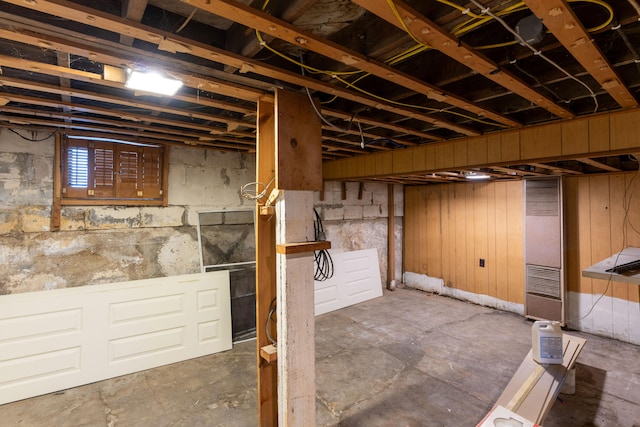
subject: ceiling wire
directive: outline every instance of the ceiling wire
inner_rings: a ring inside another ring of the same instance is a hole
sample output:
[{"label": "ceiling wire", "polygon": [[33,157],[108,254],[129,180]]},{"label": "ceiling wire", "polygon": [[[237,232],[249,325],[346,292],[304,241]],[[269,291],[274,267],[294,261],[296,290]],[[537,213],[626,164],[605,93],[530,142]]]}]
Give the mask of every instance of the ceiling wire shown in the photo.
[{"label": "ceiling wire", "polygon": [[580,84],[588,90],[595,104],[594,113],[598,111],[599,105],[596,95],[592,89],[585,83],[571,74],[558,64],[549,58],[525,40],[502,19],[495,14],[487,6],[486,8],[481,4],[475,0],[469,0],[481,10],[482,14],[486,14],[492,17],[497,21],[508,31],[521,42],[520,43],[530,49],[534,54],[540,57],[556,68],[568,77]]}]

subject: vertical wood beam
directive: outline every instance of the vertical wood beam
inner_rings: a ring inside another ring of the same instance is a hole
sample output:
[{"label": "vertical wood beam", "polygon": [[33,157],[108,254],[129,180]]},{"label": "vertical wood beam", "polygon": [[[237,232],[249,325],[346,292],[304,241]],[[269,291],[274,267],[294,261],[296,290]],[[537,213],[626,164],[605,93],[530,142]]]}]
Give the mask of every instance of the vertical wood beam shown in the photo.
[{"label": "vertical wood beam", "polygon": [[387,242],[388,250],[388,254],[387,289],[391,290],[395,290],[395,223],[394,188],[394,184],[388,184],[388,244]]},{"label": "vertical wood beam", "polygon": [[[315,345],[314,334],[315,330],[313,264],[313,251],[288,255],[277,253],[278,357],[278,418],[280,427],[315,426],[315,401],[316,397],[315,380]],[[313,193],[308,191],[285,190],[276,203],[277,229],[277,243],[305,242],[314,240],[313,227]]]},{"label": "vertical wood beam", "polygon": [[60,132],[55,133],[55,153],[54,157],[53,180],[54,184],[53,193],[53,200],[51,224],[51,231],[59,231],[61,224],[61,198],[62,194],[61,177],[61,164],[62,142],[62,136]]},{"label": "vertical wood beam", "polygon": [[[277,412],[278,401],[277,386],[277,365],[268,363],[261,356],[261,348],[271,344],[267,336],[266,328],[268,315],[272,301],[276,298],[276,255],[275,251],[276,239],[276,220],[270,215],[262,215],[256,214],[256,330],[258,389],[258,425],[262,427],[271,427],[276,426],[278,417]],[[275,177],[275,110],[272,98],[266,99],[260,98],[258,102],[257,115],[257,148],[256,181],[266,184]],[[256,206],[256,213],[260,212],[259,206]],[[275,331],[271,330],[272,336],[276,336]]]},{"label": "vertical wood beam", "polygon": [[[280,427],[315,426],[315,328],[313,254],[312,250],[304,252],[299,251],[280,253],[276,255],[277,283],[278,339],[277,343],[278,385],[278,419]],[[308,98],[302,94],[276,89],[275,103],[276,131],[276,185],[281,192],[276,204],[276,243],[278,247],[314,241],[313,191],[322,189],[321,123]]]}]

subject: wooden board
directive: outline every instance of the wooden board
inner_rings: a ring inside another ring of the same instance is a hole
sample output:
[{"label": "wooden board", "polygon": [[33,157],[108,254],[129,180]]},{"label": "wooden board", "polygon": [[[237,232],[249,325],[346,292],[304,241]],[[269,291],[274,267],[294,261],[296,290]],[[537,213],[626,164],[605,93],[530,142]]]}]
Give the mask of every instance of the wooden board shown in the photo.
[{"label": "wooden board", "polygon": [[283,90],[276,90],[276,117],[275,121],[276,131],[276,188],[284,190],[305,190],[309,191],[322,189],[322,163],[321,132],[320,119],[314,110],[310,100],[306,95]]},{"label": "wooden board", "polygon": [[496,402],[496,406],[500,405],[509,408],[519,415],[538,424],[542,424],[553,404],[568,373],[572,369],[579,354],[587,340],[563,333],[563,364],[541,365],[534,361],[530,351]]},{"label": "wooden board", "polygon": [[[258,391],[258,426],[265,427],[277,425],[277,365],[267,363],[260,357],[260,349],[270,344],[266,330],[267,318],[272,302],[276,297],[276,285],[275,222],[271,216],[257,215],[256,220],[256,332]],[[275,120],[273,99],[263,98],[258,101],[257,161],[256,166],[256,173],[257,181],[267,184],[275,177]],[[271,325],[271,335],[276,336],[275,325]]]}]

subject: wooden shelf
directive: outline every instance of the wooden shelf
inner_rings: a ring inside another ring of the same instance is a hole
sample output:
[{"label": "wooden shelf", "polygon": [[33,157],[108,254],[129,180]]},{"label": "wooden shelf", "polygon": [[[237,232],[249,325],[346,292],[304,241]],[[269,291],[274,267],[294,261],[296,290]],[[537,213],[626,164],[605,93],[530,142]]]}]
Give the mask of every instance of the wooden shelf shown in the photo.
[{"label": "wooden shelf", "polygon": [[286,255],[302,253],[330,249],[331,247],[331,241],[315,241],[313,242],[303,242],[295,243],[277,244],[276,249],[277,253]]}]

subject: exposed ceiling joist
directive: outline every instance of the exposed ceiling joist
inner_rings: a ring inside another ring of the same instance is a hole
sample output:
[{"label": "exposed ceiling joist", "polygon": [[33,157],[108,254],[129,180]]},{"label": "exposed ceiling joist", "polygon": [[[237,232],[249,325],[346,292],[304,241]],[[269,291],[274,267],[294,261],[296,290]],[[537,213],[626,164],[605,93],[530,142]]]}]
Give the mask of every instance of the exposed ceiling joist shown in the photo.
[{"label": "exposed ceiling joist", "polygon": [[6,2],[33,9],[90,26],[107,29],[120,34],[128,35],[158,46],[158,49],[174,53],[185,53],[238,68],[243,72],[252,72],[333,95],[378,109],[382,109],[429,123],[461,133],[467,136],[478,136],[478,132],[464,126],[455,124],[449,122],[409,108],[394,105],[369,96],[359,94],[354,91],[338,87],[315,79],[279,69],[259,61],[253,61],[235,54],[218,49],[140,24],[113,19],[109,14],[104,13],[62,0],[40,0],[36,3],[25,3],[19,0],[2,0]]},{"label": "exposed ceiling joist", "polygon": [[551,99],[534,90],[514,75],[503,70],[494,62],[428,19],[406,4],[398,0],[393,0],[395,11],[387,0],[352,0],[357,4],[384,19],[388,22],[404,30],[408,30],[415,39],[428,46],[438,50],[479,73],[485,77],[495,82],[561,118],[572,118],[574,114]]},{"label": "exposed ceiling joist", "polygon": [[[213,2],[206,0],[180,0],[214,14],[234,21],[307,50],[315,52],[354,68],[358,69],[436,100],[462,109],[484,118],[489,119],[510,127],[521,126],[518,122],[483,108],[469,101],[430,85],[392,67],[356,52],[338,45],[328,40],[317,37],[311,33],[301,30],[286,22],[272,17],[265,13],[237,2],[228,0],[220,0]],[[440,125],[446,127],[446,122]]]},{"label": "exposed ceiling joist", "polygon": [[571,55],[573,55],[589,74],[595,78],[601,86],[605,90],[624,108],[631,108],[638,107],[638,103],[622,82],[607,59],[593,42],[589,34],[576,16],[571,7],[563,0],[524,0],[524,2],[531,10],[563,45]]}]

